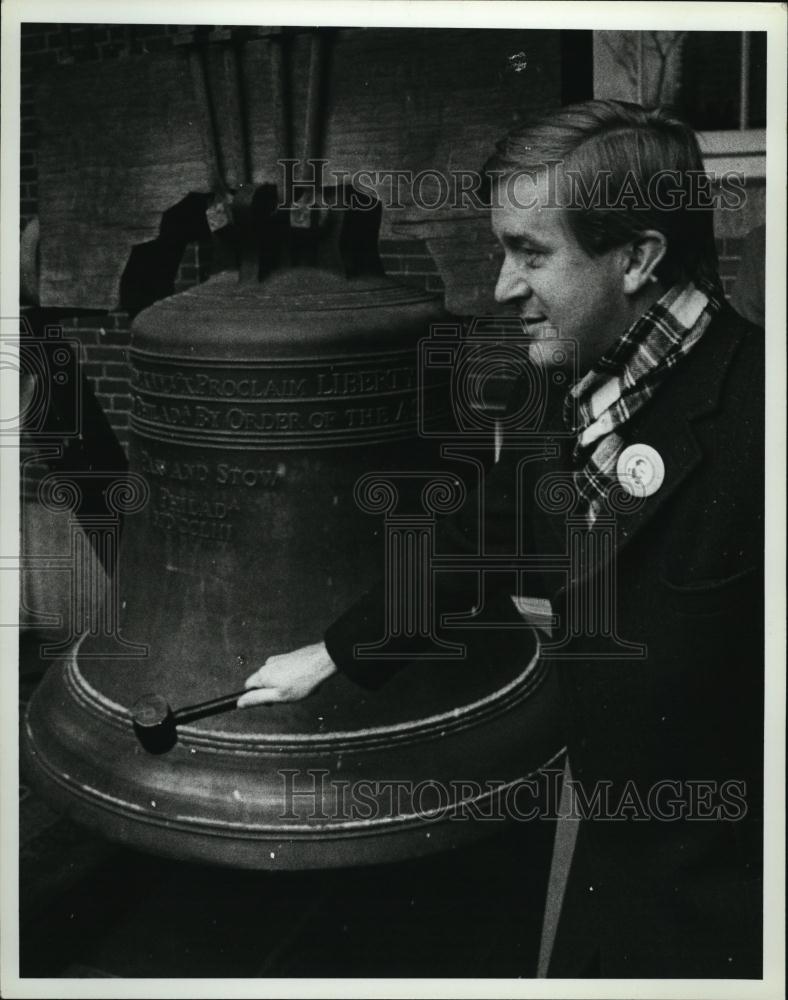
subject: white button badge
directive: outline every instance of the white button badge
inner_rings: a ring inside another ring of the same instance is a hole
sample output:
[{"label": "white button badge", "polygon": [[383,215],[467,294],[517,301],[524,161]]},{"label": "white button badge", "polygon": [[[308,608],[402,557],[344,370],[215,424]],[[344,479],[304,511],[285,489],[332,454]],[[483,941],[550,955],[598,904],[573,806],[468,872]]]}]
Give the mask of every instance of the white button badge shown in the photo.
[{"label": "white button badge", "polygon": [[617,462],[617,474],[623,488],[633,496],[648,497],[657,492],[664,481],[665,470],[664,463],[659,453],[650,445],[637,443],[626,447],[621,453]]}]

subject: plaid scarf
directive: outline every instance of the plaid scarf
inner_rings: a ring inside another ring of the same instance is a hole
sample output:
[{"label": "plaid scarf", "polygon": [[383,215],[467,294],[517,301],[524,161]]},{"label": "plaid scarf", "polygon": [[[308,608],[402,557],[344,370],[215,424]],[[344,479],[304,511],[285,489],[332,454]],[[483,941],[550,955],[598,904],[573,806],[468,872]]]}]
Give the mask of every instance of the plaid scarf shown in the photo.
[{"label": "plaid scarf", "polygon": [[581,502],[587,504],[586,518],[590,529],[604,508],[606,492],[615,474],[618,459],[625,443],[618,431],[652,396],[664,378],[697,343],[722,303],[720,289],[710,282],[699,280],[695,283],[674,285],[636,321],[586,375],[571,387],[565,400],[564,417],[566,424],[577,436],[573,457],[585,464],[575,478]]}]

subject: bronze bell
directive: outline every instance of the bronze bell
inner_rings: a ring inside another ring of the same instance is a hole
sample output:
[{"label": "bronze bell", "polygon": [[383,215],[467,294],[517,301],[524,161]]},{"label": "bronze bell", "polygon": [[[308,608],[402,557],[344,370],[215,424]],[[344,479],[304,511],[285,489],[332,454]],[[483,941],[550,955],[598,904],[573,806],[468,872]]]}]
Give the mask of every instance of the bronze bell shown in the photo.
[{"label": "bronze bell", "polygon": [[[381,691],[369,693],[336,674],[304,701],[186,718],[172,737],[177,708],[232,692],[267,656],[319,640],[325,628],[383,572],[384,542],[380,518],[359,511],[354,486],[372,470],[435,469],[435,456],[417,433],[418,343],[445,314],[435,297],[386,279],[376,251],[380,208],[311,207],[294,218],[276,206],[276,192],[264,187],[236,200],[237,223],[244,234],[240,274],[225,272],[192,289],[155,304],[136,317],[130,354],[134,405],[129,469],[144,496],[126,522],[118,572],[120,636],[93,628],[48,673],[32,700],[25,723],[23,754],[32,782],[72,815],[114,839],[165,855],[254,868],[296,868],[356,864],[412,856],[489,832],[471,823],[434,824],[412,797],[418,783],[462,777],[516,778],[544,763],[556,749],[551,711],[533,708],[529,696],[545,679],[532,662],[501,663],[487,673],[438,661],[428,669],[403,672]],[[149,753],[137,738],[133,706],[152,691],[170,732],[157,753]],[[342,799],[365,783],[367,811]],[[390,790],[398,781],[406,790],[394,800]],[[522,755],[524,732],[531,748]]]}]

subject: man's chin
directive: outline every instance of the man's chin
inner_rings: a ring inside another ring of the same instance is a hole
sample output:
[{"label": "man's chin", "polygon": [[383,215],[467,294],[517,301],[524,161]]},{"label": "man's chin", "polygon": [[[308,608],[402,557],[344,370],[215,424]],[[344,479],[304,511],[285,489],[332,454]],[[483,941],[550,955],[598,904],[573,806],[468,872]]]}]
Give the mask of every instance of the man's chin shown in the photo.
[{"label": "man's chin", "polygon": [[564,351],[556,352],[557,342],[556,331],[552,328],[545,326],[543,336],[535,336],[528,345],[528,356],[531,363],[542,368],[550,368],[557,367],[566,362],[566,355]]}]

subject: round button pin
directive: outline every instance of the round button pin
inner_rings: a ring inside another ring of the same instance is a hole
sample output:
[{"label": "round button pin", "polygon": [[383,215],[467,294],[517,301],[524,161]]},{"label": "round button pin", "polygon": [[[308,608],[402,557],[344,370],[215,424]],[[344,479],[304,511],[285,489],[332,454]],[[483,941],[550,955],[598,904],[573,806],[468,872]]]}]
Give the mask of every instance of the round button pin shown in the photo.
[{"label": "round button pin", "polygon": [[659,453],[650,445],[637,443],[626,447],[621,453],[617,462],[617,474],[623,488],[633,496],[648,497],[657,492],[664,481],[665,470],[664,463]]}]

